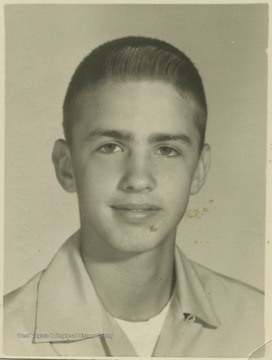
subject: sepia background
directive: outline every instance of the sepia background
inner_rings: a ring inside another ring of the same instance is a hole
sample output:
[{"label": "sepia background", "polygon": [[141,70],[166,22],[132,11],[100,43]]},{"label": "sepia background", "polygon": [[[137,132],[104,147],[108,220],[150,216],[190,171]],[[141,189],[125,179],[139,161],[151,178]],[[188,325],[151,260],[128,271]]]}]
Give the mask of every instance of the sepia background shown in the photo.
[{"label": "sepia background", "polygon": [[76,195],[65,193],[56,181],[51,160],[51,152],[54,141],[62,135],[62,103],[69,80],[76,66],[91,49],[108,40],[128,35],[140,35],[154,37],[168,41],[182,50],[191,58],[199,70],[204,82],[209,108],[207,139],[212,149],[212,164],[206,185],[199,194],[191,198],[187,213],[179,227],[178,242],[188,257],[216,271],[241,280],[262,289],[264,285],[264,258],[266,135],[267,45],[268,10],[266,5],[89,5],[40,5],[9,5],[5,7],[6,56],[5,185],[5,284],[5,293],[21,285],[46,266],[58,248],[79,226]]}]

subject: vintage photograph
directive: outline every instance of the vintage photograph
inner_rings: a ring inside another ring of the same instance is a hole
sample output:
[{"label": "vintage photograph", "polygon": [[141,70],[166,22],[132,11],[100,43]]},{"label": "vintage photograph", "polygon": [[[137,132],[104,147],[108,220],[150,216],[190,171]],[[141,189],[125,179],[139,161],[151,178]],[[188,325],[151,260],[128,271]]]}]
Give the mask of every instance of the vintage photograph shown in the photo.
[{"label": "vintage photograph", "polygon": [[3,354],[12,357],[139,357],[248,358],[256,352],[260,357],[265,343],[265,290],[267,118],[268,56],[268,4],[158,4],[59,4],[16,4],[4,5],[5,47],[5,160]]}]

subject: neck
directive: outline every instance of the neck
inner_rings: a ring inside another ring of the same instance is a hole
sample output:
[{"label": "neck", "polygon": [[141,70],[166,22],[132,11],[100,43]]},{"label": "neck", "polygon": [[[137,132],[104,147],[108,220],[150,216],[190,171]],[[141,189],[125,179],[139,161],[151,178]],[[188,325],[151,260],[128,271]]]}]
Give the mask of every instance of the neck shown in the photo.
[{"label": "neck", "polygon": [[93,236],[87,238],[81,230],[80,241],[81,239],[81,252],[84,264],[96,290],[98,297],[108,312],[114,317],[130,321],[144,321],[158,314],[168,302],[173,291],[175,282],[174,275],[174,258],[175,232],[154,249],[140,253],[121,253],[111,247],[101,249],[101,242],[93,240]]}]

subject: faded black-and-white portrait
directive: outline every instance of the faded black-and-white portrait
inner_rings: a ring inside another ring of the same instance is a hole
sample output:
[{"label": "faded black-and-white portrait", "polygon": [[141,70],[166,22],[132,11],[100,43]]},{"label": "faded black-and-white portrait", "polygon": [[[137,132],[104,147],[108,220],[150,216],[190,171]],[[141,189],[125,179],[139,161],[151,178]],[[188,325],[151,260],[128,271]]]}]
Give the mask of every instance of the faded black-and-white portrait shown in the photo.
[{"label": "faded black-and-white portrait", "polygon": [[150,357],[247,358],[265,344],[265,217],[266,183],[268,4],[50,4],[10,4],[5,6],[5,164],[4,315],[3,354],[10,356],[92,357],[101,356]]}]

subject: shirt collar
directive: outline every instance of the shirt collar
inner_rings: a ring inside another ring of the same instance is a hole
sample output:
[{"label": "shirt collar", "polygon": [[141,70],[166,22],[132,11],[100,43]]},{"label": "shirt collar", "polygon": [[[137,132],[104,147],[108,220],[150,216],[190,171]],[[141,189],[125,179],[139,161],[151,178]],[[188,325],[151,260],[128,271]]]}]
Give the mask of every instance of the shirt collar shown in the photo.
[{"label": "shirt collar", "polygon": [[[36,321],[35,334],[41,334],[41,335],[34,338],[34,342],[53,342],[62,340],[54,334],[74,334],[76,333],[91,334],[102,334],[104,329],[104,324],[105,313],[86,270],[80,254],[79,243],[79,231],[67,240],[65,244],[61,247],[47,268],[42,274],[38,290]],[[185,314],[186,313],[194,315],[200,320],[213,327],[217,327],[221,324],[213,310],[207,295],[195,269],[191,262],[184,255],[179,248],[176,248],[175,259],[176,272],[177,276],[176,289],[181,311]],[[49,339],[48,334],[53,334]],[[42,334],[47,334],[44,338]]]},{"label": "shirt collar", "polygon": [[177,295],[180,305],[181,310],[185,314],[190,314],[195,316],[199,320],[203,322],[207,325],[213,327],[219,327],[221,324],[214,310],[210,301],[207,293],[205,289],[205,285],[202,281],[197,272],[193,262],[188,259],[180,249],[176,245],[175,257],[176,279],[176,287]]},{"label": "shirt collar", "polygon": [[[82,260],[79,247],[79,233],[77,232],[67,240],[67,241],[59,250],[41,277],[38,290],[36,321],[35,333],[42,336],[35,338],[35,342],[61,341],[61,339],[54,334],[72,334],[76,333],[91,334],[103,333],[103,327],[101,307],[100,303]],[[51,338],[43,337],[42,334],[53,334]]]}]

